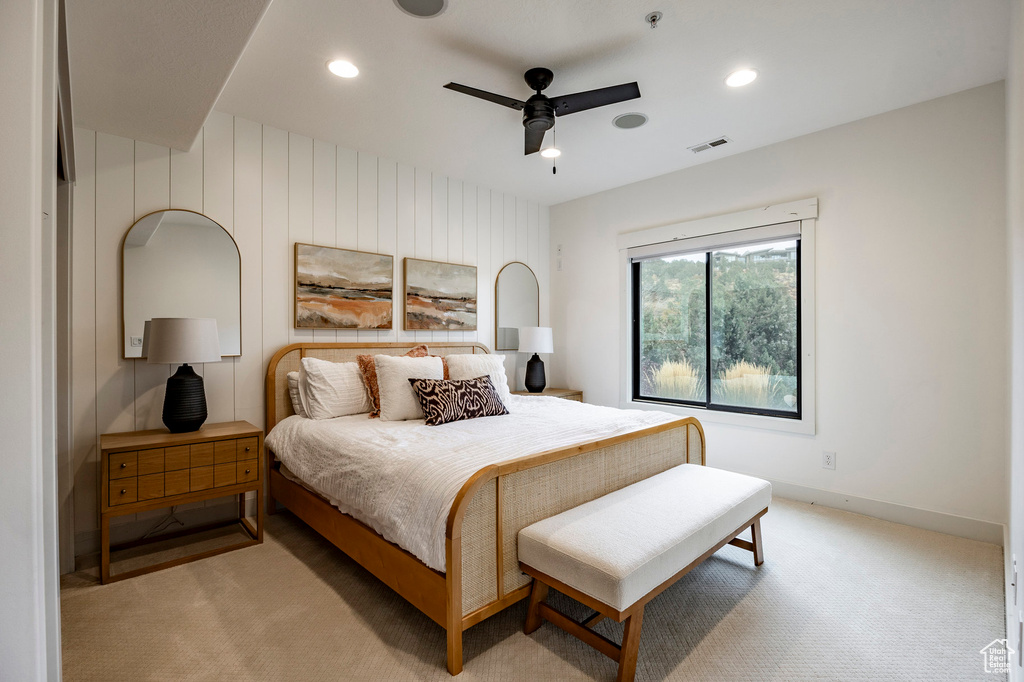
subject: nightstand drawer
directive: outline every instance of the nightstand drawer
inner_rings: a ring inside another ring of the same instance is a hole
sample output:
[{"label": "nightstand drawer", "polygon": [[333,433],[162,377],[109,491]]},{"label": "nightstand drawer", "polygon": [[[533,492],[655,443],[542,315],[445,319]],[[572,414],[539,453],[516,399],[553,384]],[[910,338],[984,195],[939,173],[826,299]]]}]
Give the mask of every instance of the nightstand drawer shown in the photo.
[{"label": "nightstand drawer", "polygon": [[237,463],[236,476],[238,483],[244,483],[258,480],[259,466],[258,460],[253,461],[241,461]]},{"label": "nightstand drawer", "polygon": [[109,489],[109,506],[113,506],[137,502],[137,479],[135,477],[111,481]]},{"label": "nightstand drawer", "polygon": [[214,487],[222,487],[235,484],[236,480],[236,462],[229,462],[231,463],[218,464],[214,466]]},{"label": "nightstand drawer", "polygon": [[209,489],[214,487],[214,466],[206,466],[204,467],[194,467],[189,470],[190,476],[190,491],[194,492]]},{"label": "nightstand drawer", "polygon": [[235,462],[236,458],[236,440],[229,440],[227,441],[217,441],[214,445],[214,464],[218,465],[230,462]]},{"label": "nightstand drawer", "polygon": [[190,469],[180,469],[182,470],[169,471],[164,474],[164,485],[165,495],[168,496],[183,494],[190,492]]},{"label": "nightstand drawer", "polygon": [[139,501],[155,499],[164,497],[165,483],[163,473],[138,476],[137,497]]},{"label": "nightstand drawer", "polygon": [[158,449],[142,450],[138,451],[138,456],[137,463],[139,476],[161,473],[165,470],[164,465],[164,449]]},{"label": "nightstand drawer", "polygon": [[165,471],[175,471],[189,468],[190,464],[190,447],[186,445],[182,446],[169,447],[164,449],[165,457]]},{"label": "nightstand drawer", "polygon": [[254,459],[258,457],[258,438],[245,438],[236,440],[237,446],[237,455],[236,459],[239,461]]},{"label": "nightstand drawer", "polygon": [[210,466],[214,464],[214,442],[204,443],[194,444],[190,446],[190,468]]},{"label": "nightstand drawer", "polygon": [[109,479],[119,479],[137,476],[137,451],[130,452],[112,453],[109,457]]}]

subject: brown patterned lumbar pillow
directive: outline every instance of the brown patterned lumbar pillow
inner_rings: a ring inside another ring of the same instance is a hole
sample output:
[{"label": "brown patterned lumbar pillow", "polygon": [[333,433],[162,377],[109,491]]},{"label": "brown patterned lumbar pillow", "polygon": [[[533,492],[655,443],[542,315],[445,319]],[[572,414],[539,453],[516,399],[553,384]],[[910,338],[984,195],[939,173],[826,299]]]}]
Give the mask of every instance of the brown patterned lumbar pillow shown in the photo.
[{"label": "brown patterned lumbar pillow", "polygon": [[426,425],[438,425],[456,421],[483,417],[509,414],[488,376],[482,376],[473,379],[457,380],[409,379],[409,380],[422,408]]},{"label": "brown patterned lumbar pillow", "polygon": [[[371,409],[369,414],[370,418],[380,417],[380,396],[375,364],[373,355],[358,355],[356,359],[370,398]],[[424,345],[418,345],[406,353],[405,357],[427,357],[429,353],[428,347]]]}]

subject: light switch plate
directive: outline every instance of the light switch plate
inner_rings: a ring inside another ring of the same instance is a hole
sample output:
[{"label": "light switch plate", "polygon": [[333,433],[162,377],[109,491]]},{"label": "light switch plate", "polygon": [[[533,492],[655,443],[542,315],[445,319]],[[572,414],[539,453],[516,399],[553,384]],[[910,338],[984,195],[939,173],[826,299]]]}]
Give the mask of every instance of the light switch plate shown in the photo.
[{"label": "light switch plate", "polygon": [[134,336],[130,338],[132,348],[133,347],[141,347],[143,344],[143,337],[134,337]]}]

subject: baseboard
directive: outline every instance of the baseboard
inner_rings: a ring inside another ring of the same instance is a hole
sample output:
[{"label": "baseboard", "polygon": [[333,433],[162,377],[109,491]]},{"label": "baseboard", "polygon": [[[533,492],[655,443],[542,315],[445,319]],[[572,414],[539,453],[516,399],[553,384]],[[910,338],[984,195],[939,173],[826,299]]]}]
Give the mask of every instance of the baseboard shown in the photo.
[{"label": "baseboard", "polygon": [[965,517],[826,490],[813,488],[789,482],[767,479],[772,483],[774,496],[857,513],[888,521],[1003,546],[1004,540],[1004,524]]},{"label": "baseboard", "polygon": [[[171,530],[181,530],[236,518],[238,514],[238,501],[234,498],[226,498],[224,502],[206,507],[176,511],[175,516],[184,523],[182,527],[176,527]],[[160,522],[160,518],[145,518],[111,526],[111,544],[115,545],[140,539]],[[100,530],[81,531],[75,534],[75,556],[76,571],[80,566],[96,563],[87,561],[88,558],[98,554],[100,549]],[[255,498],[246,499],[246,516],[255,516]],[[169,508],[161,511],[171,512]]]}]

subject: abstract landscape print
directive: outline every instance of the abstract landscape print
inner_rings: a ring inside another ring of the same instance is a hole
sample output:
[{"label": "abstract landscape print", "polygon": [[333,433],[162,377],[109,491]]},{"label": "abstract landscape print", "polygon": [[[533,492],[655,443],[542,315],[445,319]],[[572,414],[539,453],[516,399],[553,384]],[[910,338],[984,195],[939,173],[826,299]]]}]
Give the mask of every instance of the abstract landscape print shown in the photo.
[{"label": "abstract landscape print", "polygon": [[295,327],[302,328],[347,329],[392,329],[392,322],[394,262],[392,256],[295,243]]},{"label": "abstract landscape print", "polygon": [[404,259],[405,280],[405,330],[455,330],[472,331],[477,329],[477,267],[409,258]]}]

